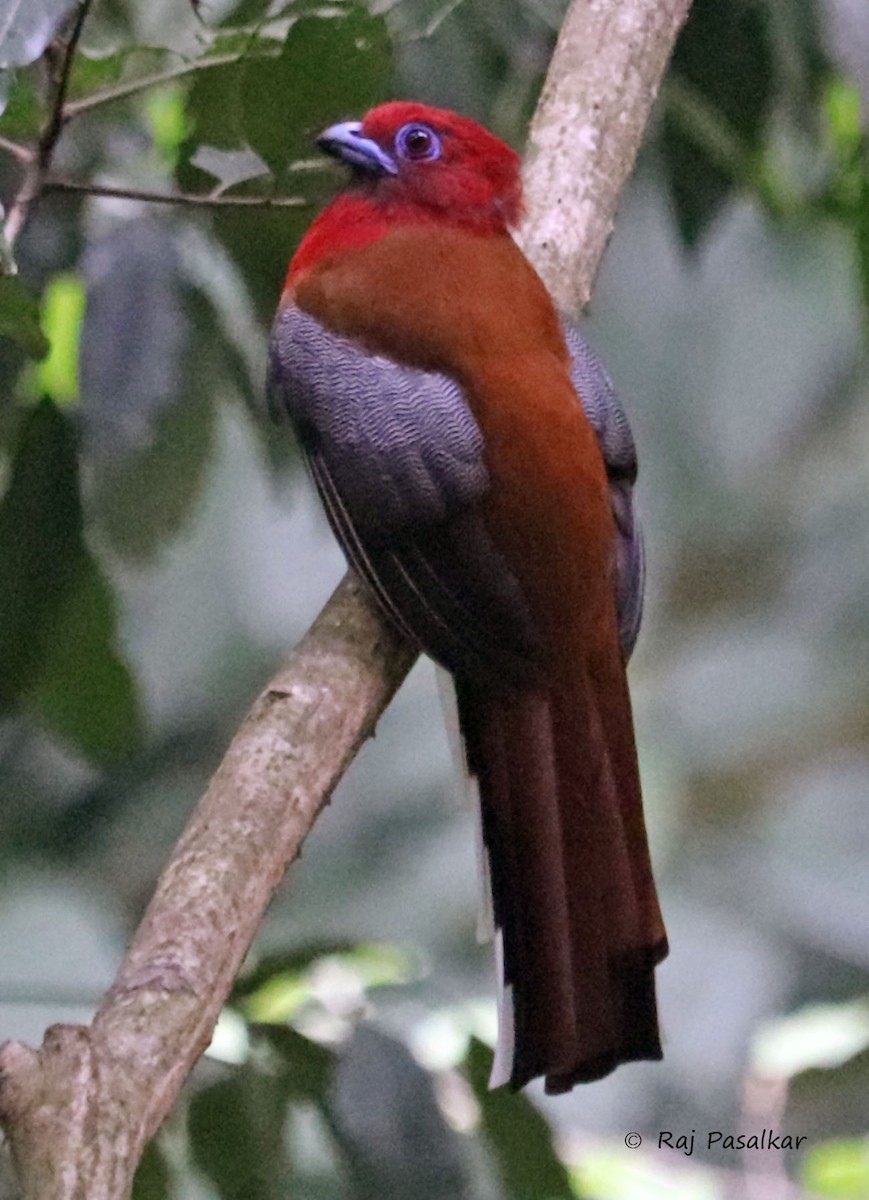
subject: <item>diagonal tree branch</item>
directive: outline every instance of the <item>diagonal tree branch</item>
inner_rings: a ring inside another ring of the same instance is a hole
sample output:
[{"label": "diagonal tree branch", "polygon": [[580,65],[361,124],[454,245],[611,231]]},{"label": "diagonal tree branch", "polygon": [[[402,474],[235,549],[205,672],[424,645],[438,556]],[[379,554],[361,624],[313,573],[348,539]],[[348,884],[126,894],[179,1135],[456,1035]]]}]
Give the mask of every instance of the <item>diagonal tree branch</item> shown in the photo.
[{"label": "diagonal tree branch", "polygon": [[587,305],[599,264],[613,228],[618,197],[632,169],[677,34],[689,11],[691,0],[584,0],[574,0],[567,14],[531,128],[526,149],[525,192],[528,215],[522,230],[523,247],[547,284],[559,308],[570,314]]},{"label": "diagonal tree branch", "polygon": [[[39,1050],[8,1042],[0,1051],[0,1112],[27,1200],[127,1200],[141,1151],[174,1103],[184,1079],[209,1042],[217,1016],[267,905],[333,788],[407,673],[417,653],[387,625],[355,577],[348,574],[298,649],[254,703],[173,854],[126,958],[90,1026],[52,1026]],[[524,245],[564,308],[588,296],[614,217],[620,190],[632,166],[668,55],[691,0],[574,0],[558,43],[531,136],[527,177],[529,208]]]}]

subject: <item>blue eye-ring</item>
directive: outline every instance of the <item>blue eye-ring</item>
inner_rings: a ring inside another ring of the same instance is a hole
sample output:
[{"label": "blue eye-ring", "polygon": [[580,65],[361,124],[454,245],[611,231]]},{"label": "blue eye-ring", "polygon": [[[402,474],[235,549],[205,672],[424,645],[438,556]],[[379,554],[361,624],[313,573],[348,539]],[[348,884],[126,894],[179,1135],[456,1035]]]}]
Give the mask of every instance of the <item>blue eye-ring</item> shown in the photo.
[{"label": "blue eye-ring", "polygon": [[398,155],[408,161],[421,161],[437,159],[441,152],[441,143],[437,135],[429,126],[419,123],[408,123],[400,128],[395,139],[395,145]]}]

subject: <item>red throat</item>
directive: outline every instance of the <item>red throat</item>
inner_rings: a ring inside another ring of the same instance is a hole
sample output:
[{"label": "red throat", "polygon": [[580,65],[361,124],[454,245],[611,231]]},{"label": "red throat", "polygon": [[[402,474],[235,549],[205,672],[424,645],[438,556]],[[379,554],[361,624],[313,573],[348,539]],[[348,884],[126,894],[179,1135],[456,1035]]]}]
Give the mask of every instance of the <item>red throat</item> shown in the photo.
[{"label": "red throat", "polygon": [[390,225],[389,218],[381,212],[363,195],[345,194],[340,196],[314,220],[291,260],[285,286],[299,282],[302,275],[322,259],[338,252],[360,248],[378,239],[386,233]]},{"label": "red throat", "polygon": [[402,199],[384,200],[357,192],[349,192],[339,196],[312,223],[290,262],[285,288],[299,283],[303,275],[322,260],[334,254],[361,248],[378,240],[388,232],[399,226],[412,224],[459,228],[482,234],[506,234],[504,219],[458,211],[453,213],[435,210]]}]

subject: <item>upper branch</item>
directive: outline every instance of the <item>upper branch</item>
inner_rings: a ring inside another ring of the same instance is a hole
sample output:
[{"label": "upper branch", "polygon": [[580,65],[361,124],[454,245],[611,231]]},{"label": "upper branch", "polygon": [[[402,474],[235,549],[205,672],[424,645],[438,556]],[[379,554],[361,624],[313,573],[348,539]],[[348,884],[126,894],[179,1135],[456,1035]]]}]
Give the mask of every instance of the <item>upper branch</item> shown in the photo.
[{"label": "upper branch", "polygon": [[618,198],[632,168],[677,34],[687,16],[692,0],[586,0],[572,3],[562,27],[526,147],[525,192],[528,215],[522,231],[523,246],[547,284],[559,308],[568,313],[579,311],[589,300],[597,269],[613,227]]}]

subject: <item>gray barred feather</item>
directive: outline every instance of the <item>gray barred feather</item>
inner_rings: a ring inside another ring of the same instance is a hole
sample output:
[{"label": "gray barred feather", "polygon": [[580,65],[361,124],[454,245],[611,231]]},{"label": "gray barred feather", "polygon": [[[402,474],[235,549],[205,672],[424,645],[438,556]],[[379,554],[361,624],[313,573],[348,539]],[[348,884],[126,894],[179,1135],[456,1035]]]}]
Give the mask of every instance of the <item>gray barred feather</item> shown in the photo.
[{"label": "gray barred feather", "polygon": [[458,385],[441,375],[408,368],[381,356],[368,355],[350,340],[327,332],[317,320],[293,306],[279,312],[272,337],[269,394],[294,419],[307,452],[323,451],[335,486],[363,536],[386,541],[411,526],[439,522],[478,499],[489,485],[481,434]]},{"label": "gray barred feather", "polygon": [[628,420],[611,380],[600,359],[590,345],[575,327],[564,321],[563,331],[571,359],[571,378],[575,389],[581,398],[584,412],[595,432],[610,476],[627,477],[632,483],[637,473],[637,459],[634,441]]},{"label": "gray barred feather", "polygon": [[595,432],[607,470],[613,514],[616,526],[617,606],[620,644],[626,659],[630,657],[638,636],[642,617],[645,582],[645,556],[642,530],[634,507],[633,488],[637,474],[637,458],[635,445],[628,419],[608,374],[594,350],[578,331],[567,322],[563,322],[564,335],[571,357],[571,378],[587,417]]},{"label": "gray barred feather", "polygon": [[[522,681],[533,675],[540,645],[537,632],[520,588],[474,509],[489,486],[482,435],[458,384],[444,375],[409,368],[367,352],[350,340],[328,332],[315,318],[289,305],[277,317],[270,347],[268,390],[270,412],[292,418],[333,529],[354,568],[365,578],[392,621],[447,667]],[[626,658],[634,647],[641,619],[644,578],[643,540],[632,502],[637,459],[628,421],[602,363],[582,336],[565,322],[564,331],[572,359],[572,380],[600,444],[607,468],[616,527],[617,601],[620,639]]]}]

